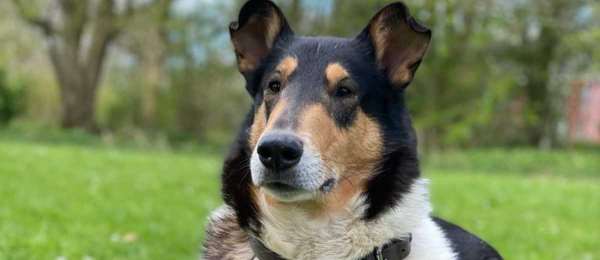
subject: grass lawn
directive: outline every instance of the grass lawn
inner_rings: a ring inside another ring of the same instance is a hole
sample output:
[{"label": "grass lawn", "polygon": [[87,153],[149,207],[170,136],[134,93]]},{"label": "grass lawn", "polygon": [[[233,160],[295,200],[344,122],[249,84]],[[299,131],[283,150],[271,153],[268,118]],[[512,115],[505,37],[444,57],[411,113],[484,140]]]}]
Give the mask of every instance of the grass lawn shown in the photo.
[{"label": "grass lawn", "polygon": [[[174,153],[97,147],[93,148],[76,145],[23,142],[0,139],[0,259],[197,259],[206,215],[220,204],[218,176],[221,160],[220,154],[182,152]],[[589,150],[551,152],[487,150],[489,151],[447,152],[426,157],[424,173],[430,179],[436,214],[453,221],[480,235],[498,248],[507,259],[600,259],[600,152]]]}]

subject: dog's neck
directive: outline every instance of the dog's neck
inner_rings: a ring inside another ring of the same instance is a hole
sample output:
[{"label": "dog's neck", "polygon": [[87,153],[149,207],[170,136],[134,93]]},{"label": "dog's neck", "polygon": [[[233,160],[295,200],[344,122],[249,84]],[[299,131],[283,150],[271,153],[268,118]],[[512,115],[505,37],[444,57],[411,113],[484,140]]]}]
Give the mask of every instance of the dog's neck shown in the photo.
[{"label": "dog's neck", "polygon": [[417,180],[413,184],[409,192],[404,194],[400,202],[393,208],[374,220],[366,221],[362,219],[365,208],[364,197],[360,196],[353,198],[345,210],[334,215],[326,215],[318,217],[312,216],[302,209],[291,207],[278,208],[269,206],[264,200],[259,199],[262,216],[261,220],[263,227],[260,239],[270,249],[287,259],[357,259],[371,252],[375,247],[380,246],[395,238],[400,239],[405,238],[423,223],[424,219],[428,220],[431,209],[425,180]]}]

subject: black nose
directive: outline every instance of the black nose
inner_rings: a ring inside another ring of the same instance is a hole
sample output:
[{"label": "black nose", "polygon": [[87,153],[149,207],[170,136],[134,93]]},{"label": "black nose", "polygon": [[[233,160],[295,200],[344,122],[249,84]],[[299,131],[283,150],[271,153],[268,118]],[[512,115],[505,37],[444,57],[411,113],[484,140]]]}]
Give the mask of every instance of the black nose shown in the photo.
[{"label": "black nose", "polygon": [[257,152],[262,163],[266,167],[272,170],[280,171],[288,169],[296,165],[300,161],[303,151],[303,145],[301,140],[293,134],[283,133],[271,133],[262,138],[257,148]]}]

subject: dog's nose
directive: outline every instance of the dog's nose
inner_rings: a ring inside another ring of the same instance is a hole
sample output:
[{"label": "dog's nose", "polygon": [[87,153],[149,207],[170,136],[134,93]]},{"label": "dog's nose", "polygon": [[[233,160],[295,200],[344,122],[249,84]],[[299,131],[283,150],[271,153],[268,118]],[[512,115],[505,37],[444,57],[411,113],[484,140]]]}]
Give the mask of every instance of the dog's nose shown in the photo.
[{"label": "dog's nose", "polygon": [[288,169],[296,165],[300,161],[303,151],[303,144],[301,140],[293,134],[285,133],[271,133],[262,138],[257,148],[257,152],[260,160],[264,166],[272,170],[279,171]]}]

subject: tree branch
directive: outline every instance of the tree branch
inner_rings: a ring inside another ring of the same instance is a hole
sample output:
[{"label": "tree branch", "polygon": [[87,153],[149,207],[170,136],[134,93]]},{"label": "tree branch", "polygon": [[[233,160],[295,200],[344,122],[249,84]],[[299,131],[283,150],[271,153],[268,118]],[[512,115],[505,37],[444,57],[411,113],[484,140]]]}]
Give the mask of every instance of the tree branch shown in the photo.
[{"label": "tree branch", "polygon": [[173,0],[157,0],[149,1],[144,4],[134,4],[138,1],[132,0],[128,0],[125,5],[125,10],[120,14],[115,14],[113,23],[116,30],[122,30],[125,26],[126,23],[133,19],[137,16],[142,13],[150,12],[157,8],[161,9],[165,7],[169,7]]},{"label": "tree branch", "polygon": [[34,15],[29,12],[23,3],[19,0],[12,0],[12,1],[18,12],[20,17],[30,24],[36,27],[41,29],[44,34],[48,36],[54,33],[54,29],[51,24],[49,20],[43,18],[39,15]]}]

